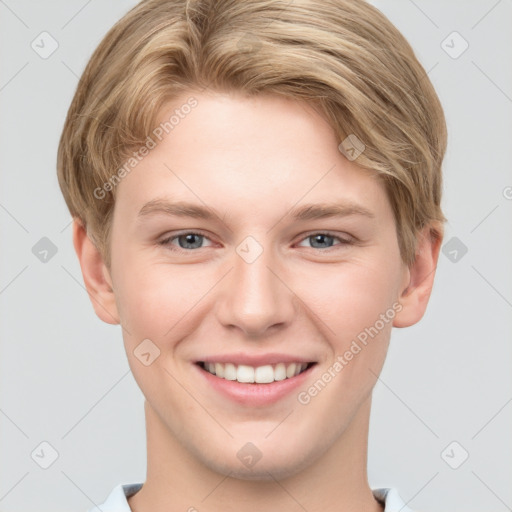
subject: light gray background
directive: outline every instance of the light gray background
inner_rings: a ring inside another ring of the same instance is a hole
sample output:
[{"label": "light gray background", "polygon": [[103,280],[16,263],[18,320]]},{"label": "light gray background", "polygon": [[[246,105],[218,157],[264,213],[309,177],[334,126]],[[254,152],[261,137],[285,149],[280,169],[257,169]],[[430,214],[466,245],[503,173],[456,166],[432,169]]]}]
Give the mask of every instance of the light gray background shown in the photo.
[{"label": "light gray background", "polygon": [[[85,63],[109,27],[133,5],[135,1],[63,0],[0,0],[0,155],[1,177],[0,198],[1,248],[0,254],[1,368],[0,511],[5,512],[83,511],[103,501],[115,484],[144,481],[146,465],[143,397],[130,373],[122,343],[120,327],[104,324],[94,315],[71,243],[70,217],[58,187],[55,168],[57,144],[68,107]],[[449,146],[444,168],[444,207],[448,220],[445,244],[454,236],[468,248],[466,255],[441,254],[436,282],[427,314],[418,325],[394,332],[388,359],[375,390],[370,439],[369,474],[371,487],[394,486],[414,510],[429,511],[512,511],[512,285],[511,266],[512,246],[512,0],[432,1],[373,1],[408,38],[434,84],[444,106],[449,130]],[[60,45],[48,59],[41,58],[30,46],[46,30]],[[50,238],[58,252],[44,264],[31,251],[42,237]],[[46,470],[37,465],[48,461],[52,451],[39,445],[46,440],[59,453],[56,461]],[[453,54],[462,48],[456,30],[470,46],[459,58],[450,57],[441,44]],[[461,460],[465,449],[470,457],[457,469],[450,468]]]}]

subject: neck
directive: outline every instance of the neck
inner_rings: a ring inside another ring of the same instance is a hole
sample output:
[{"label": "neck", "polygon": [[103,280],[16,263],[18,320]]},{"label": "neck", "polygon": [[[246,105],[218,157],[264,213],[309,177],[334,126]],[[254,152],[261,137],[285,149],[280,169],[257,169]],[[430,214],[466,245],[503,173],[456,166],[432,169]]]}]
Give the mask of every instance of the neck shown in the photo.
[{"label": "neck", "polygon": [[133,512],[162,512],[172,510],[180,510],[194,512],[252,512],[256,510],[278,510],[285,512],[302,509],[307,511],[382,512],[383,508],[375,499],[368,484],[366,469],[368,429],[371,396],[360,407],[349,425],[333,445],[327,446],[314,463],[292,476],[279,480],[273,478],[270,474],[268,480],[244,480],[220,474],[206,467],[177,441],[149,404],[145,403],[148,460],[146,481],[140,491],[127,500]]}]

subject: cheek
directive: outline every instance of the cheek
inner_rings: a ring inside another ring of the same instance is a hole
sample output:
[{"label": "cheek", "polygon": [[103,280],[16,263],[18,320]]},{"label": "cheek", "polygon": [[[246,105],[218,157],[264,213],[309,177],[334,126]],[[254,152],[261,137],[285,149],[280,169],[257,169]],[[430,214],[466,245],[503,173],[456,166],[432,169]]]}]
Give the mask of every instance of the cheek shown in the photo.
[{"label": "cheek", "polygon": [[183,285],[179,278],[167,278],[155,275],[154,269],[149,269],[145,272],[134,273],[125,281],[124,291],[123,311],[129,323],[133,325],[137,331],[145,330],[145,335],[161,338],[186,311],[187,301],[180,291]]},{"label": "cheek", "polygon": [[206,272],[198,276],[198,269],[188,269],[184,267],[126,260],[120,267],[124,267],[123,277],[118,288],[119,304],[119,312],[124,325],[131,332],[133,340],[129,343],[136,343],[139,338],[149,338],[162,346],[167,345],[184,334],[196,317],[198,312],[209,299],[209,291],[215,286],[216,276]]},{"label": "cheek", "polygon": [[391,308],[396,299],[397,271],[388,265],[370,264],[366,261],[358,264],[344,265],[340,266],[336,269],[332,267],[316,274],[308,280],[297,280],[294,289],[299,290],[298,294],[309,308],[320,321],[325,324],[328,337],[333,340],[336,349],[342,348],[362,331],[374,325],[377,320]]},{"label": "cheek", "polygon": [[318,417],[328,414],[323,424],[330,424],[333,431],[340,428],[340,422],[332,421],[332,417],[340,418],[340,421],[347,421],[364,398],[370,393],[381,370],[386,356],[395,311],[393,307],[397,275],[395,270],[388,265],[370,265],[367,261],[358,265],[352,265],[335,272],[330,271],[331,278],[327,279],[317,275],[317,285],[309,296],[309,305],[318,319],[316,325],[324,324],[328,326],[324,331],[332,352],[330,361],[325,362],[324,374],[318,374],[319,384],[314,383],[313,388],[304,389],[305,399],[311,401]]}]

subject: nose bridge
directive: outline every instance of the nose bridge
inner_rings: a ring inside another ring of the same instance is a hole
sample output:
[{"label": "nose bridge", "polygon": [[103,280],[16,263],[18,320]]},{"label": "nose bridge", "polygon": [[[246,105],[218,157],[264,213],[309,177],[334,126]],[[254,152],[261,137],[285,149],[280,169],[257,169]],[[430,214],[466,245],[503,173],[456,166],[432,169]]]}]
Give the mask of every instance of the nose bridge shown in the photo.
[{"label": "nose bridge", "polygon": [[248,237],[237,246],[233,258],[233,269],[227,280],[218,309],[219,319],[225,326],[232,325],[236,326],[249,335],[256,335],[263,334],[268,329],[274,326],[287,324],[293,316],[292,294],[276,275],[276,270],[279,266],[270,249],[265,249],[254,237]]}]

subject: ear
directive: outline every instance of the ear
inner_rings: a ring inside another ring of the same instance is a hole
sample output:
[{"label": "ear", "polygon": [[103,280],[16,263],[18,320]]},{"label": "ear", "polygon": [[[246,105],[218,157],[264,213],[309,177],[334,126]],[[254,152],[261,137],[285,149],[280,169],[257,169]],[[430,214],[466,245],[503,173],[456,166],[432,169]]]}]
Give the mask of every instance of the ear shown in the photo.
[{"label": "ear", "polygon": [[118,324],[120,323],[110,274],[97,247],[89,237],[83,224],[77,217],[73,222],[73,244],[79,260],[86,289],[88,293],[95,311],[98,317],[105,322],[111,324]]},{"label": "ear", "polygon": [[426,310],[432,289],[441,245],[443,237],[443,227],[439,224],[430,225],[423,229],[418,236],[418,243],[416,251],[416,255],[414,263],[407,269],[406,276],[399,301],[403,308],[394,316],[393,327],[407,327],[415,324],[422,318]]}]

